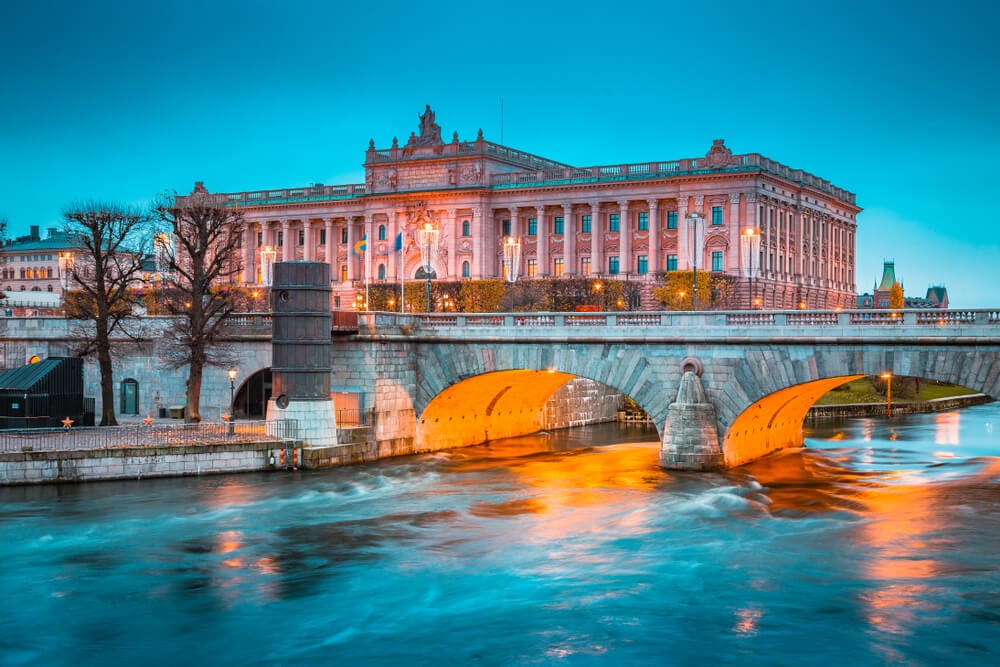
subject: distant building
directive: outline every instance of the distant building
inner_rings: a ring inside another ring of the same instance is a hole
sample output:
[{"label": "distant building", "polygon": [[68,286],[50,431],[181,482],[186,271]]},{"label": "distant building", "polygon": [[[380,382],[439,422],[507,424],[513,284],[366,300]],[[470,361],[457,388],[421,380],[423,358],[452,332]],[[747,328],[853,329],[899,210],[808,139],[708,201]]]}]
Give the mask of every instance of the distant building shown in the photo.
[{"label": "distant building", "polygon": [[[200,181],[193,193],[243,210],[247,222],[241,257],[244,284],[268,283],[271,261],[313,260],[330,263],[334,308],[351,307],[366,281],[391,283],[425,278],[418,231],[428,226],[439,231],[430,254],[432,280],[499,279],[504,275],[503,239],[514,236],[522,241],[518,275],[524,279],[574,277],[608,278],[642,282],[646,295],[667,272],[695,269],[733,276],[738,287],[733,303],[770,309],[853,307],[855,298],[856,195],[802,170],[791,168],[756,153],[735,154],[718,139],[702,157],[624,164],[576,167],[484,140],[481,129],[474,141],[460,141],[456,132],[446,144],[429,105],[420,116],[419,128],[402,144],[394,137],[389,148],[377,149],[371,140],[364,159],[365,183],[332,186],[318,185],[210,195]],[[660,307],[650,296],[643,301],[643,308]]]},{"label": "distant building", "polygon": [[[13,295],[22,292],[41,292],[61,296],[68,277],[66,267],[66,253],[75,254],[77,248],[61,230],[50,228],[46,238],[41,238],[39,226],[31,226],[29,235],[12,239],[0,247],[0,283],[4,292],[13,300]],[[29,295],[22,295],[15,300],[27,304],[31,302]],[[51,303],[51,298],[39,299],[39,305]]]},{"label": "distant building", "polygon": [[[891,309],[891,296],[892,286],[899,282],[901,289],[904,285],[896,279],[894,261],[884,261],[882,279],[873,284],[873,293],[865,293],[857,296],[857,309]],[[928,288],[926,297],[906,297],[904,289],[904,308],[921,309],[948,308],[948,300],[947,289],[943,286],[933,286]]]}]

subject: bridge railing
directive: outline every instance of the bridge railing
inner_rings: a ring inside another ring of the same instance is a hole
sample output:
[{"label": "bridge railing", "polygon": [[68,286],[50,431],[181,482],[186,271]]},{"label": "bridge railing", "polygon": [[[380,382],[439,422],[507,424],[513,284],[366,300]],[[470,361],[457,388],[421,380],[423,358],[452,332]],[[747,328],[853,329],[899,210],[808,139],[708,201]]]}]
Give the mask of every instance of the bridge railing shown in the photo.
[{"label": "bridge railing", "polygon": [[968,309],[964,310],[862,310],[816,311],[795,310],[785,311],[732,311],[592,312],[583,313],[569,312],[550,313],[544,312],[493,314],[452,313],[406,314],[387,312],[358,313],[360,331],[385,331],[396,327],[403,334],[418,330],[432,330],[450,328],[468,329],[531,328],[551,329],[569,327],[631,328],[640,327],[700,328],[713,327],[743,328],[814,327],[902,327],[907,326],[950,329],[961,326],[1000,326],[1000,309]]}]

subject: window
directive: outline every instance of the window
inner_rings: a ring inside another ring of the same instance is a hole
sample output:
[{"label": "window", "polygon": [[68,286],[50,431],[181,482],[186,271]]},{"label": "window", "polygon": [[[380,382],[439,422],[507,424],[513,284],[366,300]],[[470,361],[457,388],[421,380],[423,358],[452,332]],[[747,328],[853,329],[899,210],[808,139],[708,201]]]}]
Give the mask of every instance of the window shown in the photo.
[{"label": "window", "polygon": [[382,241],[386,240],[386,225],[379,225],[378,230],[378,240]]},{"label": "window", "polygon": [[554,234],[564,234],[564,217],[554,217]]},{"label": "window", "polygon": [[283,244],[283,231],[278,231],[277,234],[277,246],[282,248]]},{"label": "window", "polygon": [[528,218],[528,236],[536,236],[538,231],[537,218]]},{"label": "window", "polygon": [[609,214],[609,225],[608,230],[611,232],[616,232],[620,231],[620,214]]},{"label": "window", "polygon": [[257,237],[256,242],[257,247],[261,247],[263,242],[263,235],[262,231],[258,231],[256,237]]},{"label": "window", "polygon": [[648,274],[648,256],[644,255],[640,255],[637,259],[637,272],[640,274]]},{"label": "window", "polygon": [[580,259],[581,265],[581,275],[586,275],[590,274],[591,270],[591,261],[590,257],[583,257]]},{"label": "window", "polygon": [[348,230],[346,226],[345,227],[341,229],[341,243],[343,244],[347,244],[348,242]]},{"label": "window", "polygon": [[386,268],[385,264],[380,263],[378,267],[378,280],[383,281],[386,279]]},{"label": "window", "polygon": [[511,235],[511,231],[512,227],[511,224],[511,220],[507,219],[503,220],[502,219],[501,228],[502,226],[501,235],[506,237]]},{"label": "window", "polygon": [[564,262],[563,258],[555,258],[553,262],[554,266],[554,276],[558,277],[563,275],[564,271]]},{"label": "window", "polygon": [[592,218],[591,215],[582,215],[581,220],[581,233],[591,233],[591,222]]},{"label": "window", "polygon": [[341,282],[347,282],[348,278],[348,268],[346,264],[341,266]]},{"label": "window", "polygon": [[305,242],[304,234],[304,230],[298,230],[298,246],[303,246]]},{"label": "window", "polygon": [[723,251],[712,251],[712,271],[722,271],[724,267],[723,262]]},{"label": "window", "polygon": [[462,236],[466,237],[471,236],[471,224],[469,220],[463,220],[462,225]]},{"label": "window", "polygon": [[532,278],[537,276],[537,259],[527,259],[527,276]]},{"label": "window", "polygon": [[678,211],[667,211],[667,229],[677,230],[678,226]]},{"label": "window", "polygon": [[678,270],[678,256],[674,254],[667,255],[667,271],[669,272]]},{"label": "window", "polygon": [[463,278],[469,278],[471,275],[471,270],[469,261],[464,261],[462,265],[462,274],[461,274]]},{"label": "window", "polygon": [[648,212],[639,212],[638,215],[638,231],[647,231],[649,228],[649,216]]},{"label": "window", "polygon": [[322,228],[319,232],[319,245],[325,245],[326,243],[326,230]]},{"label": "window", "polygon": [[608,256],[608,268],[610,274],[615,275],[619,273],[619,256]]},{"label": "window", "polygon": [[712,225],[723,225],[723,212],[721,206],[712,206]]},{"label": "window", "polygon": [[53,276],[53,269],[50,267],[48,267],[47,270],[47,276],[48,278],[52,278]]}]

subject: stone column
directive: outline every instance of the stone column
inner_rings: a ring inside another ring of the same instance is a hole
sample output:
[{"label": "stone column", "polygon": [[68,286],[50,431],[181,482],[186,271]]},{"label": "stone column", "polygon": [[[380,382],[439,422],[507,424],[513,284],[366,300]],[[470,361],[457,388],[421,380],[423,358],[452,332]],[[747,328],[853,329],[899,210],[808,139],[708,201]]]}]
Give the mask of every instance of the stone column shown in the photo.
[{"label": "stone column", "polygon": [[649,267],[650,273],[655,274],[661,272],[660,252],[661,230],[659,218],[659,213],[658,200],[654,199],[648,200],[649,214],[648,249],[649,255]]},{"label": "stone column", "polygon": [[303,256],[303,260],[308,261],[313,261],[314,253],[312,237],[312,221],[308,220],[302,221],[304,235]]},{"label": "stone column", "polygon": [[354,281],[356,274],[356,262],[353,248],[355,235],[353,216],[348,215],[345,219],[345,224],[347,232],[347,282]]},{"label": "stone column", "polygon": [[292,247],[292,240],[290,236],[291,222],[288,218],[281,221],[282,233],[282,245],[281,260],[286,262],[294,259],[291,249]]},{"label": "stone column", "polygon": [[689,195],[679,195],[677,201],[677,244],[678,270],[683,270],[686,262],[688,263],[686,267],[689,271],[691,267],[689,255],[691,251],[690,244],[688,240],[688,228],[687,217],[689,201]]},{"label": "stone column", "polygon": [[676,400],[669,405],[659,459],[660,465],[666,469],[701,471],[716,470],[724,467],[724,457],[719,440],[715,408],[708,400],[698,375],[687,369],[682,376]]},{"label": "stone column", "polygon": [[536,247],[537,253],[537,266],[539,274],[538,277],[543,277],[551,274],[551,262],[549,256],[549,242],[547,227],[545,221],[545,204],[536,206],[537,214],[537,230],[538,234]]},{"label": "stone column", "polygon": [[733,267],[741,267],[740,258],[740,236],[743,232],[743,226],[740,220],[739,213],[740,193],[729,193],[730,208],[729,215],[729,236],[730,242],[729,257],[727,257],[725,267],[727,270]]},{"label": "stone column", "polygon": [[563,243],[564,273],[568,275],[572,276],[577,274],[576,263],[576,244],[577,232],[573,215],[573,207],[571,203],[562,204],[564,216],[564,239]]},{"label": "stone column", "polygon": [[447,215],[449,229],[446,240],[447,258],[447,280],[455,280],[457,276],[456,267],[457,260],[456,256],[457,252],[457,238],[461,232],[458,211],[454,208]]},{"label": "stone column", "polygon": [[600,218],[600,202],[591,202],[591,274],[598,274],[603,273],[603,258],[602,253],[604,232]]},{"label": "stone column", "polygon": [[629,217],[629,205],[627,200],[623,200],[618,202],[620,210],[619,257],[619,272],[624,275],[631,273],[633,268],[632,257],[632,234]]},{"label": "stone column", "polygon": [[336,243],[334,237],[334,226],[332,218],[327,218],[324,222],[325,235],[326,239],[325,250],[325,259],[326,263],[330,264],[331,270],[331,275],[335,280],[334,273],[336,266]]}]

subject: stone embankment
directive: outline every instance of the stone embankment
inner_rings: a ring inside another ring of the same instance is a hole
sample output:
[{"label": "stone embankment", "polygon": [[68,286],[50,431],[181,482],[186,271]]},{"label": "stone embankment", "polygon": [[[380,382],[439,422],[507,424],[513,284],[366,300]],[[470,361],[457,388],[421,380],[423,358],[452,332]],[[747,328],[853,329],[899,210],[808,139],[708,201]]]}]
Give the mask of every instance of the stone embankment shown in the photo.
[{"label": "stone embankment", "polygon": [[[992,402],[993,398],[985,394],[978,393],[923,401],[909,401],[893,402],[891,406],[892,415],[939,412]],[[888,407],[886,403],[862,403],[860,404],[848,404],[813,406],[807,414],[807,420],[844,419],[862,417],[883,417],[887,415]]]}]

